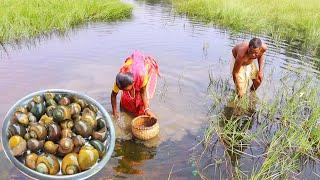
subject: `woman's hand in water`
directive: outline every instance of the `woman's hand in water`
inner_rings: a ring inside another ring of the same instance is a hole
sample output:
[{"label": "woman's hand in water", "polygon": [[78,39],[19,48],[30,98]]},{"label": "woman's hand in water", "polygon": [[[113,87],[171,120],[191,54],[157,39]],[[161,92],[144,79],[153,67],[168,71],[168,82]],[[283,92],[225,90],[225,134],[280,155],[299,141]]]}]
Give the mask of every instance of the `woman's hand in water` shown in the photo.
[{"label": "woman's hand in water", "polygon": [[119,119],[120,115],[121,114],[117,111],[115,112],[113,112],[112,115],[114,119]]}]

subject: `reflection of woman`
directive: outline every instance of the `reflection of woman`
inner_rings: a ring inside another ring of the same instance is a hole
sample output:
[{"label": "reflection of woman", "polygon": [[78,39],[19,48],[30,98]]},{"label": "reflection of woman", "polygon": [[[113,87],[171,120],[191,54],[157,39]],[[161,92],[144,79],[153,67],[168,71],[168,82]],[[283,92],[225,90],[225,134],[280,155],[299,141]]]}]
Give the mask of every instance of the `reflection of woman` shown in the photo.
[{"label": "reflection of woman", "polygon": [[138,51],[135,51],[132,55],[127,58],[124,64],[120,69],[119,73],[117,74],[113,89],[111,96],[111,100],[113,115],[117,118],[120,116],[117,110],[116,97],[119,91],[122,90],[120,105],[124,110],[131,113],[136,116],[147,114],[145,115],[155,116],[151,110],[149,106],[149,101],[153,96],[156,87],[157,79],[159,72],[158,64],[152,57],[144,55]]}]

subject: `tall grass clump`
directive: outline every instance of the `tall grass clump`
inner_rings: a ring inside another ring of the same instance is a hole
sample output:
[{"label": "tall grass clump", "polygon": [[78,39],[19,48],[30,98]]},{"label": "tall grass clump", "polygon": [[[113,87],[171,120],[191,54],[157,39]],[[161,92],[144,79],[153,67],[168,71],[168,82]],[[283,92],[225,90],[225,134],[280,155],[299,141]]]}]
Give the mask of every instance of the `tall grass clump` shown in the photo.
[{"label": "tall grass clump", "polygon": [[[214,172],[207,172],[210,174],[216,174],[222,163],[226,165],[221,170],[223,171],[230,170],[222,174],[230,173],[224,178],[245,179],[289,179],[297,176],[302,170],[306,164],[303,160],[307,159],[315,162],[319,162],[320,148],[320,87],[315,79],[304,75],[298,75],[288,74],[281,78],[278,91],[274,92],[272,98],[265,99],[252,94],[239,99],[234,94],[230,79],[215,79],[209,74],[210,83],[208,89],[212,102],[210,111],[212,115],[209,120],[208,125],[203,134],[203,138],[200,142],[203,146],[196,151],[192,157],[195,161],[198,169],[199,175],[202,179],[211,179],[205,176],[209,166],[214,166]],[[254,159],[260,162],[256,165],[248,164],[243,164],[242,158]],[[272,86],[271,82],[266,86]],[[253,149],[261,149],[257,152]],[[244,171],[242,165],[246,167]],[[251,170],[247,171],[250,166]]]},{"label": "tall grass clump", "polygon": [[260,33],[269,35],[275,38],[290,41],[306,42],[315,48],[319,48],[320,44],[320,4],[318,0],[307,0],[303,1],[299,0],[240,0],[172,0],[174,5],[179,13],[189,16],[208,23],[213,23],[217,25],[229,28],[236,31],[248,31],[254,33]]},{"label": "tall grass clump", "polygon": [[64,32],[65,31],[80,24],[91,21],[114,21],[123,19],[131,16],[132,8],[131,6],[123,3],[119,0],[0,0],[0,42],[3,43],[10,41],[14,41],[36,36],[54,31]]}]

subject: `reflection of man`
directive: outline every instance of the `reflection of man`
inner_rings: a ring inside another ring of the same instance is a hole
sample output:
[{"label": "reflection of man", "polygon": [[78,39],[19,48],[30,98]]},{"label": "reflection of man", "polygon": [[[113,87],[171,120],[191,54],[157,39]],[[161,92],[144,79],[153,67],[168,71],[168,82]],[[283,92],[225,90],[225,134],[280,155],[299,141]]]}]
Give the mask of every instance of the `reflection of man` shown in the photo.
[{"label": "reflection of man", "polygon": [[[249,79],[253,81],[250,91],[255,91],[260,85],[262,81],[263,77],[263,68],[265,59],[264,54],[267,50],[267,46],[261,42],[260,38],[252,38],[249,43],[245,42],[238,44],[232,49],[232,53],[234,58],[234,64],[232,68],[232,73],[234,82],[236,86],[237,95],[241,97],[246,93]],[[258,59],[259,71],[253,61],[254,59]]]}]

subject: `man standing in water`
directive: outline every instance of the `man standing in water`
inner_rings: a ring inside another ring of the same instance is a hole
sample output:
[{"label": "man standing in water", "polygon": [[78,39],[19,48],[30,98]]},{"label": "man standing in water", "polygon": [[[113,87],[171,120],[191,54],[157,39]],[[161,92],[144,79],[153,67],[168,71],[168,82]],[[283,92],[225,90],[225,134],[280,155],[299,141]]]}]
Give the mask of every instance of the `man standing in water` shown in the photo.
[{"label": "man standing in water", "polygon": [[[249,42],[245,42],[238,44],[232,49],[232,53],[234,58],[234,63],[232,69],[232,74],[238,96],[241,97],[246,94],[249,82],[249,79],[251,79],[253,83],[249,91],[255,91],[260,85],[262,81],[263,77],[263,70],[265,58],[264,53],[266,52],[267,48],[266,44],[262,43],[262,41],[258,38],[253,38]],[[254,61],[257,58],[259,66],[258,70]]]}]

